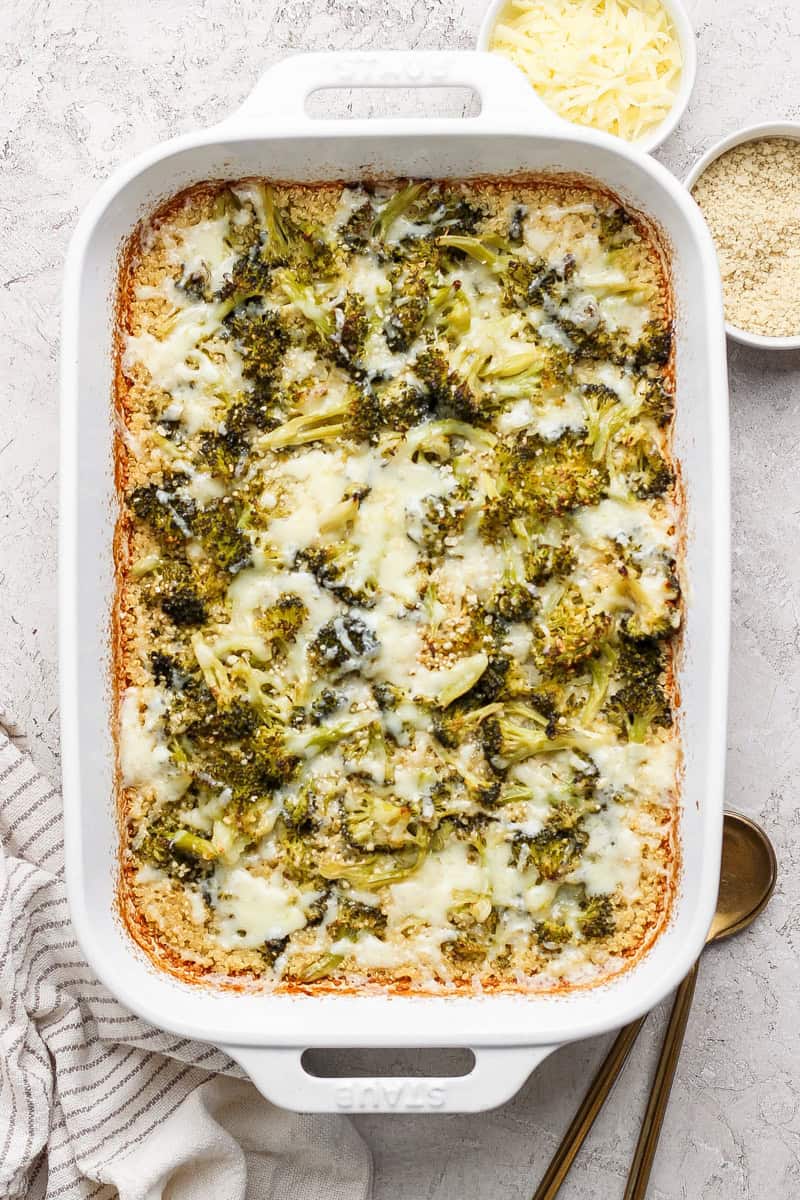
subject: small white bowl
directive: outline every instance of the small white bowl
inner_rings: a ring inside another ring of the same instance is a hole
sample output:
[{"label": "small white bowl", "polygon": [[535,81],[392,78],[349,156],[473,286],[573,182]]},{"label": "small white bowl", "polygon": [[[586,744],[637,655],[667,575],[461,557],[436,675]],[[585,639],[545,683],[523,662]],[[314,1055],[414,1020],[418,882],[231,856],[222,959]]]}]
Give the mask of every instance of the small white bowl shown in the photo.
[{"label": "small white bowl", "polygon": [[[688,13],[682,0],[659,0],[671,18],[679,41],[683,61],[679,85],[671,108],[663,120],[648,133],[632,144],[646,152],[651,152],[665,141],[676,127],[687,107],[696,78],[697,62],[695,35]],[[509,0],[491,0],[479,31],[477,49],[488,51],[494,29],[501,14],[508,7]]]},{"label": "small white bowl", "polygon": [[[800,141],[800,122],[777,122],[753,125],[742,129],[718,141],[698,160],[685,179],[685,185],[690,192],[709,165],[727,151],[746,142],[771,137],[782,137]],[[731,339],[748,346],[766,349],[800,349],[800,334],[786,337],[768,336],[749,332],[726,321],[726,332]]]}]

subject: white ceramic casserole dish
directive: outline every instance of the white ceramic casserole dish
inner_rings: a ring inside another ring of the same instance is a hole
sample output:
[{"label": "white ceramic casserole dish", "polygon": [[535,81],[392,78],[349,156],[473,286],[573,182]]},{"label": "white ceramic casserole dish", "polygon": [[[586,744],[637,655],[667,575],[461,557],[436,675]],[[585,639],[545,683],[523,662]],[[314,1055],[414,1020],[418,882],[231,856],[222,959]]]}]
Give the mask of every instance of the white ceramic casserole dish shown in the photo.
[{"label": "white ceramic casserole dish", "polygon": [[[560,1044],[611,1030],[649,1010],[683,978],[702,946],[716,900],[721,839],[726,706],[729,580],[727,383],[721,294],[714,250],[702,217],[686,191],[662,166],[617,139],[565,124],[541,106],[522,75],[498,56],[475,51],[296,56],[268,70],[243,108],[223,124],[158,146],[115,174],[85,211],[71,243],[66,271],[63,338],[61,501],[61,694],[68,889],[77,936],[96,973],[125,1005],[160,1027],[225,1047],[271,1101],[296,1110],[463,1111],[491,1108],[512,1096],[539,1061]],[[199,180],[257,174],[302,181],[381,175],[452,177],[516,172],[577,172],[597,180],[657,224],[670,250],[676,307],[678,405],[675,444],[686,486],[688,513],[686,630],[680,668],[685,759],[680,827],[683,863],[670,923],[641,962],[605,985],[557,994],[405,997],[370,994],[308,996],[243,993],[184,983],[155,969],[127,934],[116,909],[117,855],[109,638],[114,583],[112,543],[116,505],[113,470],[112,335],[118,252],[135,225],[158,201]],[[309,93],[326,86],[470,86],[483,102],[479,118],[319,121],[304,115]],[[309,1076],[299,1060],[305,1047],[471,1047],[477,1061],[470,1075],[444,1079],[334,1079]]]}]

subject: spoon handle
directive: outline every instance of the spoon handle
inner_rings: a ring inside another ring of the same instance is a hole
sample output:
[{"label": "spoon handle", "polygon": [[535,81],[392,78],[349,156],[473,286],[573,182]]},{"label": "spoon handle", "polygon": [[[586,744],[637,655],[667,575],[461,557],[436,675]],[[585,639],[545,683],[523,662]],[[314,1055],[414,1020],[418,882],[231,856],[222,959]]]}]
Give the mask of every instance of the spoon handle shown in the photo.
[{"label": "spoon handle", "polygon": [[533,1200],[553,1200],[560,1189],[572,1164],[621,1072],[637,1037],[643,1026],[648,1014],[646,1014],[621,1030],[591,1084],[534,1195]]},{"label": "spoon handle", "polygon": [[624,1195],[624,1200],[645,1200],[652,1167],[691,1009],[699,967],[698,960],[677,990],[636,1148],[632,1162]]}]

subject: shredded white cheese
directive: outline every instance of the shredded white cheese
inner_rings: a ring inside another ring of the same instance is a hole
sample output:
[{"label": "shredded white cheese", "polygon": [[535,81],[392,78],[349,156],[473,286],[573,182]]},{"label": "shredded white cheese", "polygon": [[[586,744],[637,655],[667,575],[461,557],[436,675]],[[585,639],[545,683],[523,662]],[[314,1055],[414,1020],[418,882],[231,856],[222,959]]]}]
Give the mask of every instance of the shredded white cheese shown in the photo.
[{"label": "shredded white cheese", "polygon": [[511,0],[494,29],[489,49],[505,54],[527,75],[538,94],[559,115],[578,124],[603,130],[633,142],[640,139],[666,118],[674,102],[682,68],[682,52],[673,24],[660,0]]}]

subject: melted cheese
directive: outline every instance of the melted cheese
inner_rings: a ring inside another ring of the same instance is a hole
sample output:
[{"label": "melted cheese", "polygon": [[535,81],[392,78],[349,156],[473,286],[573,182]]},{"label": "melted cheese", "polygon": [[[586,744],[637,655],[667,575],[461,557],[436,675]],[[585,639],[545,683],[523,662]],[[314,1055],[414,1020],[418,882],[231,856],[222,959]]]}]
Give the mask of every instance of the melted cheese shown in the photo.
[{"label": "melted cheese", "polygon": [[177,799],[185,792],[192,778],[176,769],[171,764],[169,750],[162,736],[161,719],[166,707],[163,697],[156,687],[129,687],[124,693],[120,707],[119,747],[120,765],[123,785],[152,791],[157,801],[162,803]]},{"label": "melted cheese", "polygon": [[215,906],[219,943],[227,949],[245,949],[262,945],[266,941],[278,940],[303,927],[307,919],[299,900],[297,889],[285,883],[277,873],[269,879],[254,875],[245,869],[239,867],[218,873],[218,893]]}]

